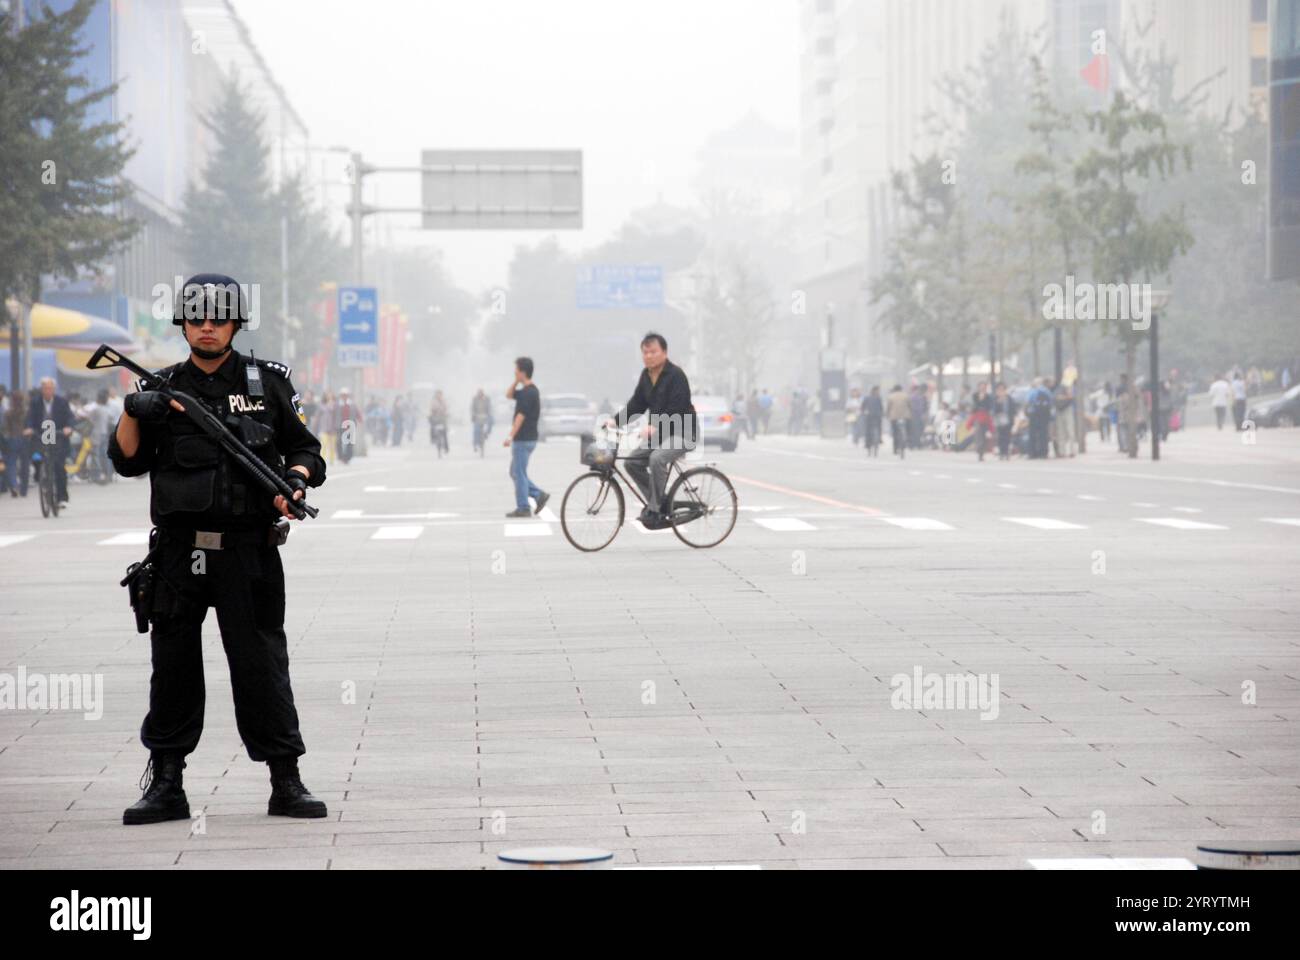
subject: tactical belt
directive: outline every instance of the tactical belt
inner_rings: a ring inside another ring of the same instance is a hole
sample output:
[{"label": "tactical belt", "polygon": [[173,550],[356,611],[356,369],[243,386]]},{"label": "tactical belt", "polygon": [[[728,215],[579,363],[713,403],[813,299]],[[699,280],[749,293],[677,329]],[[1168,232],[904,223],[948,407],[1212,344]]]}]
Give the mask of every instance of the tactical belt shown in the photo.
[{"label": "tactical belt", "polygon": [[164,538],[205,550],[221,550],[244,544],[278,546],[284,542],[284,537],[280,534],[281,524],[277,523],[267,528],[256,530],[228,531],[205,531],[192,528],[160,527],[160,533]]}]

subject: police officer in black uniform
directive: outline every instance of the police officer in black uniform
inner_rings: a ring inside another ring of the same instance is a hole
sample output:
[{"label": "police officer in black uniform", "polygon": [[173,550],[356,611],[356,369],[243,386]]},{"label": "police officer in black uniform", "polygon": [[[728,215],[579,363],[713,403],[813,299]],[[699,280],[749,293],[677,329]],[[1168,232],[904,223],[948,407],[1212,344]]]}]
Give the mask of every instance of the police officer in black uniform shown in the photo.
[{"label": "police officer in black uniform", "polygon": [[[151,475],[151,519],[157,530],[156,576],[150,605],[152,664],[149,711],[141,728],[141,741],[150,751],[141,800],[123,812],[125,825],[189,818],[190,811],[181,780],[186,756],[196,748],[203,726],[205,697],[200,628],[209,607],[214,607],[231,675],[237,727],[251,760],[269,763],[272,787],[268,814],[295,817],[326,817],[326,804],[312,796],[300,779],[296,759],[305,752],[291,688],[284,628],[285,600],[284,574],[279,551],[291,512],[282,497],[270,497],[238,464],[181,412],[184,407],[156,391],[130,393],[108,449],[116,470],[124,476]],[[188,360],[160,372],[173,388],[201,402],[293,487],[295,501],[326,478],[318,439],[309,431],[287,367],[233,352],[230,341],[249,316],[237,283],[227,276],[203,273],[188,280],[177,299],[174,323],[181,326],[192,353]]]}]

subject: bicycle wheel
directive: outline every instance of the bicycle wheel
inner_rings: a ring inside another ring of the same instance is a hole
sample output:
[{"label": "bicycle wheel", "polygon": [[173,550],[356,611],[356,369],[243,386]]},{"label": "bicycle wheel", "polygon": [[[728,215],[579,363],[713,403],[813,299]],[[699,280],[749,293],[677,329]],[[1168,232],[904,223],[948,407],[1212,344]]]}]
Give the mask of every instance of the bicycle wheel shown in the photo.
[{"label": "bicycle wheel", "polygon": [[566,491],[561,505],[561,526],[568,541],[576,548],[585,552],[594,552],[609,546],[623,525],[625,505],[622,489],[613,475],[592,471],[574,480]]},{"label": "bicycle wheel", "polygon": [[45,475],[48,471],[44,470],[44,461],[38,461],[33,464],[35,474],[33,478],[38,494],[38,498],[42,516],[46,518],[50,517],[51,499],[45,481]]},{"label": "bicycle wheel", "polygon": [[704,548],[716,546],[728,537],[735,525],[738,513],[737,497],[729,480],[719,471],[710,467],[701,467],[684,472],[673,484],[668,495],[674,521],[672,527],[678,538],[691,547]]}]

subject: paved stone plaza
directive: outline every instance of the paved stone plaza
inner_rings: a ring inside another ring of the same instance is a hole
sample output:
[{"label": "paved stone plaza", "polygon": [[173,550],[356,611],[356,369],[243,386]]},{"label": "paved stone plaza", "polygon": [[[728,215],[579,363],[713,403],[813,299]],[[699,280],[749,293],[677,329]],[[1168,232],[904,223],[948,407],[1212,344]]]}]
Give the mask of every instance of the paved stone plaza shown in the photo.
[{"label": "paved stone plaza", "polygon": [[[1173,437],[1160,464],[1101,451],[1076,460],[1005,464],[931,452],[869,461],[851,443],[771,436],[715,458],[734,481],[743,510],[732,538],[714,551],[691,551],[670,532],[647,534],[631,522],[603,554],[579,554],[559,532],[560,493],[581,469],[574,441],[540,445],[533,477],[557,496],[541,519],[510,522],[506,451],[491,443],[486,460],[468,455],[463,430],[443,461],[424,442],[337,465],[314,498],[322,517],[297,525],[286,548],[292,674],[307,748],[303,779],[331,808],[326,821],[268,819],[266,767],[249,762],[235,730],[228,675],[213,614],[206,623],[207,731],[185,774],[195,821],[123,828],[147,755],[137,739],[149,687],[149,641],[136,633],[118,578],[146,549],[148,481],[73,487],[70,510],[43,522],[35,498],[0,501],[0,673],[103,675],[102,718],[78,710],[0,709],[0,868],[492,868],[497,850],[555,842],[608,848],[619,866],[724,864],[775,867],[1023,868],[1028,858],[1191,857],[1197,842],[1295,839],[1300,819],[1300,431],[1261,431],[1255,446],[1206,428]],[[900,701],[895,675],[975,675],[996,707]]]}]

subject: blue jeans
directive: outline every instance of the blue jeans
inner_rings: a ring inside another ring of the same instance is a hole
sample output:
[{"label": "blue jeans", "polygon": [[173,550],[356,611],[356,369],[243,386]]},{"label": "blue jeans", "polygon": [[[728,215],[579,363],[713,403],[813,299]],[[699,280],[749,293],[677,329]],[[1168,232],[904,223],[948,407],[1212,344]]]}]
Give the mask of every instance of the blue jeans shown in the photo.
[{"label": "blue jeans", "polygon": [[511,446],[510,475],[514,484],[517,510],[530,510],[529,497],[538,498],[543,492],[528,479],[527,468],[529,460],[536,446],[536,441],[516,441]]}]

